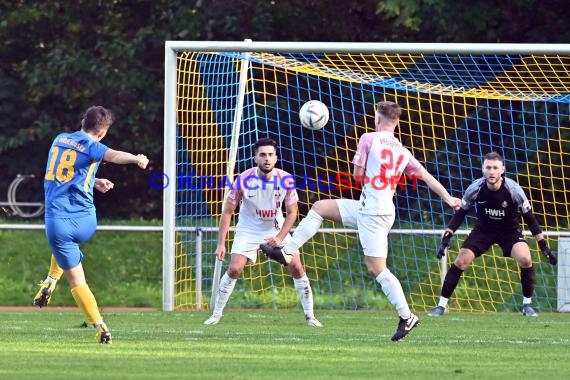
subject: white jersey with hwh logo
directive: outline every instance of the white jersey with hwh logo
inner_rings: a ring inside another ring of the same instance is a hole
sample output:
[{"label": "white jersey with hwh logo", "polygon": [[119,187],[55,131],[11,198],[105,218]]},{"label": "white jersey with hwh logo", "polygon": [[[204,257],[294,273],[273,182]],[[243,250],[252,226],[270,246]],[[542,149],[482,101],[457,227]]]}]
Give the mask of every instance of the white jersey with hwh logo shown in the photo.
[{"label": "white jersey with hwh logo", "polygon": [[368,182],[362,187],[360,209],[362,213],[374,215],[395,215],[395,209],[393,198],[402,174],[417,178],[423,166],[414,158],[409,150],[402,146],[401,142],[390,132],[382,131],[362,134],[352,163],[357,166],[365,168],[365,176]]},{"label": "white jersey with hwh logo", "polygon": [[235,180],[227,196],[227,200],[236,206],[241,202],[237,225],[236,228],[258,233],[262,231],[275,230],[280,230],[283,224],[284,218],[282,208],[283,203],[287,206],[298,202],[298,195],[294,187],[291,183],[293,177],[288,173],[280,169],[274,168],[272,172],[272,178],[268,180],[261,178],[257,175],[257,167],[253,167],[241,173]]}]

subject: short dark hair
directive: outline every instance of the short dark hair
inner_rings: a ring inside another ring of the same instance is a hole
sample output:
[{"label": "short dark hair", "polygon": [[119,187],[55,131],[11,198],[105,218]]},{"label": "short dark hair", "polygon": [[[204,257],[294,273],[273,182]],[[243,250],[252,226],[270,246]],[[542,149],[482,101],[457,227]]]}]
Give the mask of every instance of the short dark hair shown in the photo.
[{"label": "short dark hair", "polygon": [[258,151],[261,146],[274,146],[276,153],[278,149],[278,146],[275,140],[268,138],[261,138],[255,142],[254,147],[253,145],[254,154],[257,154]]},{"label": "short dark hair", "polygon": [[499,153],[493,151],[486,154],[485,153],[484,160],[498,160],[502,162],[503,162],[503,158],[502,157]]},{"label": "short dark hair", "polygon": [[81,124],[82,128],[87,131],[91,131],[98,132],[102,130],[107,130],[111,126],[115,119],[113,113],[109,110],[101,106],[90,106],[86,111],[83,116]]},{"label": "short dark hair", "polygon": [[398,120],[402,114],[401,109],[399,105],[393,102],[389,101],[382,101],[377,103],[376,108],[376,113],[381,115],[388,119],[393,120]]}]

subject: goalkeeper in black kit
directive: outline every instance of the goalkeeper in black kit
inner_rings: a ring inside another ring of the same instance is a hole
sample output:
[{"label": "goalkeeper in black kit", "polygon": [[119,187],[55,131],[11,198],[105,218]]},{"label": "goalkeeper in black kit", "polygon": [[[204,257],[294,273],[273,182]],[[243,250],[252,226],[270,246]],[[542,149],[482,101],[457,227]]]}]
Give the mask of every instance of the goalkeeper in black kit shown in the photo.
[{"label": "goalkeeper in black kit", "polygon": [[521,215],[537,242],[544,256],[552,265],[556,265],[557,258],[547,245],[539,225],[531,210],[530,204],[523,190],[515,181],[504,177],[504,166],[502,157],[497,153],[491,152],[485,155],[482,169],[483,177],[473,182],[467,189],[461,201],[461,208],[456,211],[443,235],[437,255],[439,259],[446,255],[453,234],[462,223],[469,210],[474,206],[476,207],[477,219],[475,226],[462,245],[459,254],[445,276],[438,305],[427,315],[432,316],[440,316],[444,314],[449,299],[453,293],[462,274],[473,260],[486,252],[493,244],[497,244],[501,247],[504,257],[511,257],[516,261],[520,269],[520,274],[523,296],[522,315],[535,318],[538,314],[532,307],[532,296],[535,284],[535,273],[529,247],[523,236],[520,221]]}]

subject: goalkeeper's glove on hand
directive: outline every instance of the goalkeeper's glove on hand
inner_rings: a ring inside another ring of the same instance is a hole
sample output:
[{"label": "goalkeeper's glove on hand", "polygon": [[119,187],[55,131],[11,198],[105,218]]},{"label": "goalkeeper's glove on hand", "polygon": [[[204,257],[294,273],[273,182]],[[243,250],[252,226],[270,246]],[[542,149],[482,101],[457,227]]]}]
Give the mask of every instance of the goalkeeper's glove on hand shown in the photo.
[{"label": "goalkeeper's glove on hand", "polygon": [[545,240],[546,239],[538,240],[538,244],[542,253],[546,259],[550,262],[551,265],[556,265],[557,263],[557,258],[556,256],[551,250],[548,246]]},{"label": "goalkeeper's glove on hand", "polygon": [[445,256],[446,256],[448,249],[450,245],[450,241],[453,235],[453,233],[447,230],[443,234],[440,245],[437,252],[437,258],[440,259]]}]

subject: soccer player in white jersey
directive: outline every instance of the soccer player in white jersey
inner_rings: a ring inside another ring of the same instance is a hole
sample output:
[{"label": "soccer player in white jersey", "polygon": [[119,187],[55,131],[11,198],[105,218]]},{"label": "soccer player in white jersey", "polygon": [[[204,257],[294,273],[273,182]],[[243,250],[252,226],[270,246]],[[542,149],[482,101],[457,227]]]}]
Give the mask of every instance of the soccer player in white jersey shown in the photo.
[{"label": "soccer player in white jersey", "polygon": [[[257,141],[254,146],[254,160],[257,166],[249,169],[240,174],[234,182],[224,202],[219,225],[218,242],[215,254],[218,260],[223,261],[226,254],[225,242],[233,213],[239,204],[240,208],[231,253],[230,265],[220,280],[213,313],[203,324],[214,325],[220,321],[225,307],[238,279],[241,275],[246,264],[256,262],[258,249],[265,239],[270,237],[280,245],[291,239],[289,232],[298,217],[298,196],[294,186],[294,178],[288,173],[275,167],[277,160],[277,143],[273,140],[264,138]],[[307,324],[312,327],[322,327],[321,323],[314,317],[312,288],[302,265],[298,249],[294,254],[288,268],[301,301]],[[284,203],[287,217],[283,216],[282,207]]]},{"label": "soccer player in white jersey", "polygon": [[361,200],[331,199],[317,201],[304,219],[299,223],[291,239],[281,247],[271,239],[261,246],[264,253],[269,257],[285,265],[292,258],[291,253],[297,250],[307,241],[317,233],[324,219],[341,223],[347,227],[358,228],[360,240],[364,251],[366,265],[369,272],[381,286],[391,304],[397,309],[400,319],[396,333],[392,337],[392,341],[398,341],[405,337],[411,330],[419,324],[419,320],[410,310],[400,283],[387,267],[386,262],[388,250],[387,237],[395,217],[395,207],[393,201],[396,186],[402,173],[423,181],[451,207],[457,209],[460,205],[460,199],[452,197],[442,185],[424,168],[398,140],[393,134],[399,120],[402,111],[396,103],[384,101],[377,104],[375,119],[376,132],[365,133],[360,139],[353,162],[354,168],[353,173],[355,180],[363,183]]},{"label": "soccer player in white jersey", "polygon": [[501,155],[495,152],[485,154],[482,168],[483,177],[476,180],[468,187],[463,197],[461,205],[450,221],[441,241],[437,256],[441,259],[446,254],[453,234],[461,224],[471,208],[476,207],[477,219],[475,227],[464,241],[457,257],[445,277],[438,305],[427,315],[437,317],[445,313],[448,301],[455,289],[463,273],[474,259],[482,255],[495,244],[500,245],[504,257],[511,257],[516,261],[519,267],[523,297],[522,315],[529,317],[537,317],[538,313],[531,306],[535,283],[535,272],[529,247],[524,238],[520,224],[521,216],[528,226],[546,259],[553,265],[557,265],[557,257],[549,248],[538,223],[531,210],[530,204],[523,190],[515,181],[504,177],[505,168]]}]

